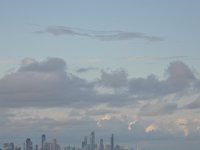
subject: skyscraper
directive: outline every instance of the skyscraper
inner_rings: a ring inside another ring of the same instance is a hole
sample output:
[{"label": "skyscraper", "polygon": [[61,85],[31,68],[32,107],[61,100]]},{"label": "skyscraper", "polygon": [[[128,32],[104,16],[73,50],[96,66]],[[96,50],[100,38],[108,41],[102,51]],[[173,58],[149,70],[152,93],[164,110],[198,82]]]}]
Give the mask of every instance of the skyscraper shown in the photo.
[{"label": "skyscraper", "polygon": [[38,145],[36,143],[35,147],[35,150],[38,150]]},{"label": "skyscraper", "polygon": [[3,150],[14,150],[14,143],[13,142],[11,143],[4,143],[3,146]]},{"label": "skyscraper", "polygon": [[95,150],[95,132],[93,132],[95,131],[91,132],[90,143],[90,150]]},{"label": "skyscraper", "polygon": [[113,150],[114,150],[114,134],[112,134],[111,136],[111,140],[110,143],[111,141],[110,145],[110,149]]},{"label": "skyscraper", "polygon": [[99,150],[104,150],[103,139],[100,139],[100,143]]},{"label": "skyscraper", "polygon": [[46,137],[44,133],[41,138],[41,150],[44,150],[44,146],[46,141]]},{"label": "skyscraper", "polygon": [[82,148],[83,150],[87,150],[88,145],[87,144],[87,137],[86,135],[82,143]]},{"label": "skyscraper", "polygon": [[26,141],[26,150],[33,150],[32,143],[32,142],[30,138],[27,138]]}]

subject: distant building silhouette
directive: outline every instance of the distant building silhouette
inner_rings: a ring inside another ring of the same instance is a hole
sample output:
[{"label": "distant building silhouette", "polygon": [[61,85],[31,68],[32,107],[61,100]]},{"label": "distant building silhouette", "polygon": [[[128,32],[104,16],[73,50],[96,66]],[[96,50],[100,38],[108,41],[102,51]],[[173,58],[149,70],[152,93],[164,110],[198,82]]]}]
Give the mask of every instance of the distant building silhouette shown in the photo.
[{"label": "distant building silhouette", "polygon": [[46,137],[44,133],[41,137],[41,150],[44,150],[44,146],[46,141]]},{"label": "distant building silhouette", "polygon": [[111,136],[111,140],[110,143],[111,141],[110,146],[110,150],[114,150],[114,134],[112,134]]},{"label": "distant building silhouette", "polygon": [[95,150],[95,132],[93,131],[91,132],[90,143],[90,149],[88,150]]},{"label": "distant building silhouette", "polygon": [[82,150],[88,150],[87,140],[87,136],[85,136],[84,140],[82,142]]},{"label": "distant building silhouette", "polygon": [[29,150],[33,150],[32,143],[32,142],[30,138],[27,138],[26,141],[26,148],[24,149]]},{"label": "distant building silhouette", "polygon": [[104,150],[103,139],[100,139],[100,141],[99,150]]},{"label": "distant building silhouette", "polygon": [[14,143],[12,142],[10,143],[4,143],[3,146],[3,150],[14,150]]}]

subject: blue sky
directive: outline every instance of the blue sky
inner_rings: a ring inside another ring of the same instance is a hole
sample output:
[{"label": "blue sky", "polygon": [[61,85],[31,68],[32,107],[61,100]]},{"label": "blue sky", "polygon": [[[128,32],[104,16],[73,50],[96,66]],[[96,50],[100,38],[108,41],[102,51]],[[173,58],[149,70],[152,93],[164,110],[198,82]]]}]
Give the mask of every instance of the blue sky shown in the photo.
[{"label": "blue sky", "polygon": [[[48,132],[52,135],[60,136],[63,131],[69,132],[73,123],[84,124],[72,129],[83,128],[78,132],[83,135],[91,131],[88,125],[104,137],[108,131],[115,132],[123,137],[128,137],[123,142],[131,146],[130,138],[143,144],[145,149],[149,150],[157,148],[167,149],[170,142],[171,148],[182,149],[181,145],[185,139],[194,150],[199,146],[196,140],[200,140],[200,120],[198,114],[200,110],[199,91],[200,84],[199,77],[200,70],[199,66],[200,56],[199,51],[200,1],[196,0],[129,0],[125,1],[115,0],[103,0],[99,1],[89,0],[80,1],[58,0],[41,1],[37,0],[33,1],[20,0],[15,1],[1,0],[0,5],[0,66],[0,93],[2,109],[0,130],[5,132],[1,136],[16,134],[22,130],[19,126],[30,127],[41,124],[42,128],[33,128],[37,133]],[[150,144],[156,139],[162,141],[163,145]],[[111,128],[112,124],[117,122],[116,130]],[[51,98],[51,89],[56,96]],[[49,118],[48,113],[54,114]],[[33,132],[25,132],[31,135]],[[28,125],[25,124],[28,119]],[[173,124],[168,126],[165,124]]]}]

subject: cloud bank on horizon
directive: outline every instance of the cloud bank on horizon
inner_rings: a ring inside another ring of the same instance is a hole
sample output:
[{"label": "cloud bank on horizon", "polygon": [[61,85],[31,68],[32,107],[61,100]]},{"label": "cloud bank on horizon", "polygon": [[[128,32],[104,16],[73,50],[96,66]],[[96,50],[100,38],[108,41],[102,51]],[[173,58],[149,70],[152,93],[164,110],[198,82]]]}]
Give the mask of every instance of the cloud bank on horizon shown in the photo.
[{"label": "cloud bank on horizon", "polygon": [[[4,129],[3,132],[8,132],[9,129],[27,130],[31,127],[33,130],[63,132],[70,126],[70,130],[75,126],[80,126],[82,129],[113,130],[117,132],[130,132],[132,136],[140,135],[139,138],[149,138],[146,134],[151,134],[151,138],[155,138],[184,137],[190,137],[192,138],[199,137],[200,127],[200,119],[198,113],[200,110],[199,92],[200,88],[200,82],[199,78],[190,67],[180,61],[175,61],[171,62],[165,72],[165,78],[161,80],[157,78],[153,73],[144,78],[139,78],[129,77],[127,72],[122,69],[111,71],[99,70],[100,76],[94,81],[88,81],[68,71],[66,62],[60,58],[48,58],[42,61],[38,61],[32,58],[25,58],[21,63],[20,67],[16,71],[7,74],[0,79],[0,90],[1,124],[0,129]],[[86,72],[91,70],[89,68],[83,71]],[[115,123],[115,128],[112,127]]]}]

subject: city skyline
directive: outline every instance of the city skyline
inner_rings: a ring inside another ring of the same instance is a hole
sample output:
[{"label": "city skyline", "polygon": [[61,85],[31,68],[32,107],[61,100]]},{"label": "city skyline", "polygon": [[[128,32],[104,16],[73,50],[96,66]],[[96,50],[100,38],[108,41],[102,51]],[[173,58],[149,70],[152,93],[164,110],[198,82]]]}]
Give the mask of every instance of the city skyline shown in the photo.
[{"label": "city skyline", "polygon": [[[130,150],[134,148],[132,148],[124,147],[118,144],[114,145],[114,135],[112,132],[110,139],[110,144],[109,142],[105,143],[103,142],[103,138],[100,138],[99,143],[95,139],[95,131],[92,131],[89,137],[87,136],[84,137],[82,143],[76,144],[71,144],[66,141],[65,144],[62,144],[62,148],[55,137],[52,141],[51,143],[48,138],[48,141],[45,134],[42,134],[41,137],[41,146],[39,143],[35,142],[32,141],[30,137],[28,138],[26,138],[25,142],[20,144],[18,143],[17,145],[13,140],[12,142],[7,140],[7,142],[0,144],[1,147],[0,148],[2,150],[105,150],[112,150],[117,149],[115,150],[125,149]],[[90,140],[90,143],[87,143],[87,138],[91,139]],[[137,147],[137,146],[138,145],[134,146]]]}]

